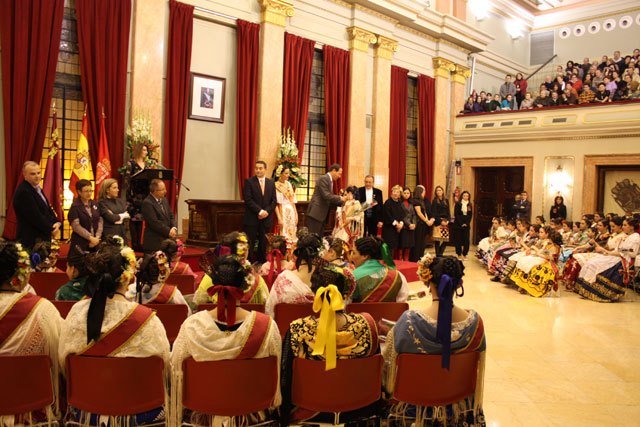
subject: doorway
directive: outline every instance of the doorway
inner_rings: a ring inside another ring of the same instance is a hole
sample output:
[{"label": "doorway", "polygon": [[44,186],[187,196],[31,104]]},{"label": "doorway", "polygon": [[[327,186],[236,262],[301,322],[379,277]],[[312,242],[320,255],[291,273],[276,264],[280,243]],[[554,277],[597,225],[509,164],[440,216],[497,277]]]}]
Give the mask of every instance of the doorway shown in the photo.
[{"label": "doorway", "polygon": [[515,166],[513,167],[474,167],[475,179],[475,188],[474,192],[475,206],[474,222],[473,227],[474,233],[473,240],[476,244],[483,238],[487,236],[491,225],[492,218],[496,216],[508,217],[516,195],[524,190],[525,174],[525,166]]}]

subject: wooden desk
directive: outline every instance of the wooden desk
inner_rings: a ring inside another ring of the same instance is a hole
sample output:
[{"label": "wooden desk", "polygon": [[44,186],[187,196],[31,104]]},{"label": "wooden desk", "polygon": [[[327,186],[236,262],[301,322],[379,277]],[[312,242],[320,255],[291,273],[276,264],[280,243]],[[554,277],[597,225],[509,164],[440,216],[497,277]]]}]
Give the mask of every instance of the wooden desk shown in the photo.
[{"label": "wooden desk", "polygon": [[[230,232],[244,230],[243,219],[245,209],[244,200],[216,200],[190,199],[186,201],[189,208],[189,227],[187,244],[198,246],[215,246],[220,240],[222,236]],[[298,202],[296,206],[298,213],[298,227],[304,226],[308,202]],[[335,207],[330,210],[329,216],[325,230],[325,234],[329,234],[334,227]]]}]

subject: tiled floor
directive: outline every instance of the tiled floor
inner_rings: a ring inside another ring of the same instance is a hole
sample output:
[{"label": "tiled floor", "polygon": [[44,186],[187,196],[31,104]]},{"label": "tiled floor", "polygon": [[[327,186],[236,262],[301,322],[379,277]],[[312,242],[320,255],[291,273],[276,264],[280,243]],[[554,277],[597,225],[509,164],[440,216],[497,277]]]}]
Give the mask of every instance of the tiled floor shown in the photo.
[{"label": "tiled floor", "polygon": [[[487,339],[487,358],[484,405],[488,426],[640,426],[640,300],[603,304],[581,299],[577,294],[561,291],[559,296],[539,299],[524,295],[504,285],[490,281],[485,269],[476,259],[470,257],[465,263],[464,297],[455,303],[462,307],[475,309],[483,318]],[[430,303],[430,297],[410,302],[412,309]],[[423,289],[422,283],[415,282],[410,285],[412,290]]]}]

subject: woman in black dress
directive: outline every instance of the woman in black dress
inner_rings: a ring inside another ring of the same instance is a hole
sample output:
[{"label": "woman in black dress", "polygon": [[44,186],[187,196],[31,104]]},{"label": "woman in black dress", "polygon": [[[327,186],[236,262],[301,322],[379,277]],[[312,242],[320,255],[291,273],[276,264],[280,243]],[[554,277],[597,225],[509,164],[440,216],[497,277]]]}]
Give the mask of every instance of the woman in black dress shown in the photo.
[{"label": "woman in black dress", "polygon": [[123,199],[119,198],[119,188],[117,180],[110,178],[104,181],[99,190],[99,198],[98,205],[100,213],[103,219],[103,236],[106,238],[117,235],[125,239],[125,246],[127,243],[124,220],[131,218],[126,209],[126,203]]},{"label": "woman in black dress", "polygon": [[407,187],[403,187],[401,206],[404,212],[404,218],[403,220],[404,226],[400,234],[400,260],[409,261],[409,256],[415,245],[415,233],[417,217],[412,201],[412,195],[411,190]]},{"label": "woman in black dress", "polygon": [[450,210],[448,201],[445,196],[443,187],[436,185],[431,206],[431,216],[434,220],[434,229],[433,236],[436,256],[442,256],[444,252],[446,245],[449,240],[449,230]]},{"label": "woman in black dress", "polygon": [[554,198],[554,203],[550,209],[550,218],[551,220],[555,219],[559,219],[564,220],[567,216],[567,211],[565,203],[564,205],[564,200],[562,196],[559,195]]},{"label": "woman in black dress", "polygon": [[415,244],[411,251],[409,260],[416,263],[424,254],[426,246],[426,240],[429,229],[434,223],[434,219],[430,217],[431,206],[429,200],[426,196],[425,187],[419,184],[415,189],[412,202],[417,219],[415,234]]},{"label": "woman in black dress", "polygon": [[470,200],[470,193],[466,190],[461,193],[461,197],[454,207],[454,217],[455,219],[453,225],[454,231],[453,236],[456,253],[459,259],[466,260],[466,257],[469,251],[470,239],[470,224],[473,213],[472,204]]},{"label": "woman in black dress", "polygon": [[400,233],[404,226],[404,220],[405,212],[401,204],[402,187],[397,185],[392,188],[391,197],[384,203],[383,210],[383,218],[382,237],[389,247],[394,253],[394,258],[397,259],[400,240]]},{"label": "woman in black dress", "polygon": [[81,179],[76,184],[76,191],[78,195],[71,206],[68,213],[68,220],[72,230],[70,245],[69,258],[80,255],[84,252],[91,251],[100,243],[103,230],[103,220],[100,214],[97,204],[91,199],[93,191],[91,182],[85,179]]},{"label": "woman in black dress", "polygon": [[146,161],[148,157],[148,148],[144,143],[138,143],[133,150],[133,158],[129,162],[125,179],[127,184],[127,207],[131,220],[129,225],[131,236],[131,245],[134,250],[139,251],[143,251],[141,243],[143,220],[141,210],[143,201],[149,193],[149,182],[145,180],[134,180],[130,178],[146,168]]}]

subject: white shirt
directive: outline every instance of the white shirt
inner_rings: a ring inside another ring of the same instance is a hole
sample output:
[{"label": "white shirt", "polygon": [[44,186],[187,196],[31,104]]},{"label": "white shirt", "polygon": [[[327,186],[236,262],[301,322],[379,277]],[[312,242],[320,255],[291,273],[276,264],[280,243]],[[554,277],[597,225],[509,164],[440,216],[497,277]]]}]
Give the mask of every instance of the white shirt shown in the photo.
[{"label": "white shirt", "polygon": [[373,202],[373,188],[369,189],[368,190],[365,186],[366,202],[370,204]]}]

